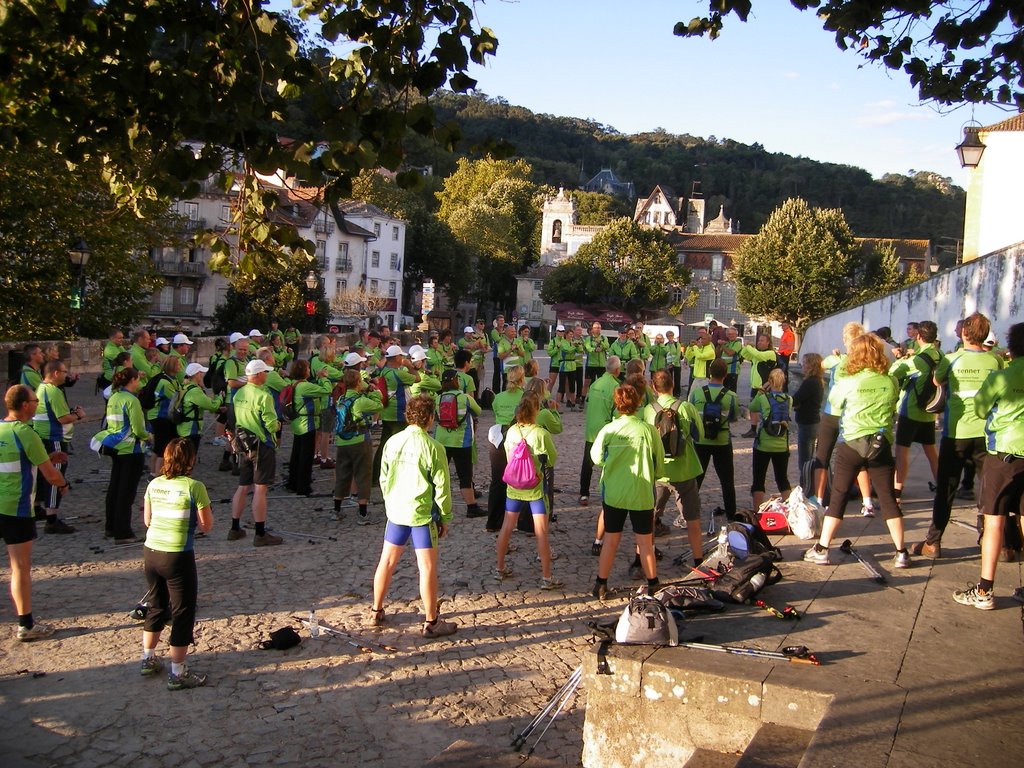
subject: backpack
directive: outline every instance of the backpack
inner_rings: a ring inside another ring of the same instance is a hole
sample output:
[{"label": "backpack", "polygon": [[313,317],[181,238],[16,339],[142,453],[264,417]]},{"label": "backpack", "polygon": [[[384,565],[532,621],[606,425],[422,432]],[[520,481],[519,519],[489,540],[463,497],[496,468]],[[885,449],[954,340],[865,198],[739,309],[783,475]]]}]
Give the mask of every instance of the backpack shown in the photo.
[{"label": "backpack", "polygon": [[678,457],[682,454],[685,443],[684,437],[681,433],[678,424],[678,413],[683,401],[677,400],[673,405],[666,409],[659,405],[657,401],[652,401],[652,406],[655,413],[655,419],[654,426],[661,438],[666,458]]},{"label": "backpack", "polygon": [[215,393],[221,393],[227,390],[227,381],[224,372],[226,362],[226,358],[221,357],[214,362],[212,360],[208,370],[203,377],[204,386]]},{"label": "backpack", "polygon": [[191,420],[185,412],[185,399],[186,389],[182,389],[176,391],[172,399],[170,408],[168,413],[168,417],[172,424],[177,425],[185,422]]},{"label": "backpack", "polygon": [[777,352],[776,355],[772,360],[764,361],[759,361],[756,365],[756,369],[761,378],[762,382],[766,382],[771,371],[779,367]]},{"label": "backpack", "polygon": [[138,392],[138,398],[144,411],[148,411],[156,405],[156,388],[160,381],[169,378],[163,373],[158,373],[157,375],[148,380],[145,386]]},{"label": "backpack", "polygon": [[513,448],[502,476],[502,480],[510,487],[520,490],[529,490],[535,488],[538,482],[538,478],[530,447],[525,439],[520,440]]},{"label": "backpack", "polygon": [[299,417],[298,408],[295,401],[295,384],[289,384],[282,389],[279,395],[279,400],[282,414],[287,420],[292,421]]},{"label": "backpack", "polygon": [[725,602],[743,603],[748,601],[765,586],[776,583],[781,580],[782,574],[774,564],[772,556],[765,554],[749,555],[744,560],[736,560],[728,571],[715,579],[710,586],[711,591],[718,600]]},{"label": "backpack", "polygon": [[495,396],[494,391],[490,388],[486,388],[482,391],[478,402],[482,409],[491,410]]},{"label": "backpack", "polygon": [[335,405],[336,409],[335,430],[336,435],[344,440],[350,440],[356,437],[360,434],[359,426],[356,421],[353,411],[354,403],[358,396],[356,395],[340,398]]},{"label": "backpack", "polygon": [[786,395],[767,392],[770,408],[768,420],[762,422],[764,431],[768,436],[779,437],[787,433],[790,418],[789,401]]},{"label": "backpack", "polygon": [[717,397],[712,399],[709,387],[705,385],[703,388],[704,400],[703,411],[702,413],[705,438],[710,439],[716,438],[720,433],[722,426],[722,406],[721,404],[726,392],[725,386],[721,387]]},{"label": "backpack", "polygon": [[656,593],[655,597],[669,608],[687,611],[704,611],[715,612],[723,610],[725,606],[721,601],[717,599],[709,589],[702,587],[672,585],[661,589]]},{"label": "backpack", "polygon": [[620,644],[678,646],[678,628],[675,619],[664,602],[646,593],[632,596],[619,618],[615,630],[615,641]]},{"label": "backpack", "polygon": [[771,542],[764,531],[758,524],[754,514],[745,510],[736,512],[736,518],[726,526],[729,550],[734,554],[736,558],[741,560],[748,556],[766,554],[775,559],[781,559],[781,553]]},{"label": "backpack", "polygon": [[914,387],[917,405],[927,413],[940,413],[944,411],[948,394],[948,389],[946,383],[937,385],[934,380],[934,372],[938,362],[927,354],[917,355],[926,362],[927,372],[907,380],[907,387]]},{"label": "backpack", "polygon": [[368,384],[370,388],[374,388],[380,392],[382,404],[385,408],[389,404],[390,396],[388,389],[388,384],[385,376],[382,372],[381,375],[371,378]]},{"label": "backpack", "polygon": [[458,414],[458,392],[454,391],[446,391],[440,395],[438,406],[438,422],[440,426],[448,430],[454,430],[459,428],[461,422]]}]

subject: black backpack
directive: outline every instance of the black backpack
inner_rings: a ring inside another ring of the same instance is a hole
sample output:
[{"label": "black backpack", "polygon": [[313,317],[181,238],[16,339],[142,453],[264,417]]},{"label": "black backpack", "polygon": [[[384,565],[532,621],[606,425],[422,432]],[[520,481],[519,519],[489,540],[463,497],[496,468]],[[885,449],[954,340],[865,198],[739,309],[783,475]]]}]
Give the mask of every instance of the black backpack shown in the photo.
[{"label": "black backpack", "polygon": [[742,560],[734,560],[732,567],[712,582],[710,588],[716,599],[724,602],[743,603],[748,601],[765,586],[776,583],[781,580],[782,574],[774,564],[774,559],[768,554],[757,554],[749,556]]},{"label": "black backpack", "polygon": [[944,411],[948,394],[948,390],[946,384],[937,385],[934,380],[934,374],[938,361],[927,354],[920,354],[916,357],[923,359],[928,371],[907,379],[907,387],[913,387],[917,405],[927,413],[940,413]]},{"label": "black backpack", "polygon": [[673,458],[682,455],[685,441],[678,424],[678,412],[682,404],[682,400],[678,400],[668,408],[664,408],[656,401],[651,402],[655,415],[654,426],[661,438],[666,458]]},{"label": "black backpack", "polygon": [[204,386],[216,394],[220,394],[225,392],[227,387],[227,381],[224,372],[227,358],[221,357],[214,362],[212,359],[208,370],[203,377]]},{"label": "black backpack", "polygon": [[782,559],[781,551],[773,545],[767,535],[759,526],[755,514],[746,510],[738,510],[730,523],[726,527],[731,549],[737,553],[744,549],[750,555],[767,555],[773,559]]},{"label": "black backpack", "polygon": [[704,400],[703,410],[702,414],[703,418],[704,436],[708,439],[715,439],[719,434],[722,427],[722,416],[723,412],[721,403],[725,396],[726,390],[724,386],[720,388],[718,396],[712,399],[709,387],[705,385],[703,388]]},{"label": "black backpack", "polygon": [[157,375],[149,379],[144,387],[139,391],[138,398],[144,411],[148,411],[154,407],[156,403],[156,388],[161,380],[166,380],[169,378],[163,373],[158,373]]},{"label": "black backpack", "polygon": [[762,382],[766,382],[771,371],[780,367],[778,363],[778,356],[776,352],[775,357],[770,360],[764,361],[759,361],[756,365],[756,369],[761,378]]}]

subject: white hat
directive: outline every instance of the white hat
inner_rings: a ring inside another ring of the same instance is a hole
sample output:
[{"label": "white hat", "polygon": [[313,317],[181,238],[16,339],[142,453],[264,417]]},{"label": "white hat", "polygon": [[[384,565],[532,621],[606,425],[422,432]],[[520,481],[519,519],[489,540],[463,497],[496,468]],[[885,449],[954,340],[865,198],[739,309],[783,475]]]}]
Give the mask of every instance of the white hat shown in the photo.
[{"label": "white hat", "polygon": [[990,333],[983,343],[986,346],[995,346],[997,342],[996,336],[992,333]]},{"label": "white hat", "polygon": [[345,357],[343,361],[345,367],[352,367],[366,361],[368,359],[355,352],[350,352]]},{"label": "white hat", "polygon": [[391,358],[401,356],[405,354],[399,345],[391,345],[386,349],[385,355],[387,358]]},{"label": "white hat", "polygon": [[475,330],[474,326],[467,326],[463,329],[465,334],[471,333],[475,333]]},{"label": "white hat", "polygon": [[257,360],[252,360],[247,363],[245,369],[245,373],[247,376],[251,376],[274,370],[262,360],[256,359]]},{"label": "white hat", "polygon": [[155,341],[155,346],[167,345],[171,343],[166,339],[167,338],[162,337],[158,337]]},{"label": "white hat", "polygon": [[414,362],[418,362],[424,360],[426,360],[427,356],[424,350],[422,348],[418,349],[410,349],[409,355],[410,359]]},{"label": "white hat", "polygon": [[186,334],[182,333],[178,333],[173,337],[172,344],[176,346],[184,344],[187,345],[192,345],[194,342],[188,338]]},{"label": "white hat", "polygon": [[185,369],[185,376],[189,378],[198,373],[205,373],[209,371],[209,368],[205,367],[198,363],[189,363]]},{"label": "white hat", "polygon": [[559,323],[556,327],[556,332],[564,331],[566,330],[564,325]]},{"label": "white hat", "polygon": [[239,332],[233,332],[229,337],[229,343],[233,345],[239,341],[247,338],[245,335]]},{"label": "white hat", "polygon": [[265,335],[257,329],[251,329],[248,335],[251,338],[258,337],[262,337]]},{"label": "white hat", "polygon": [[425,352],[424,348],[420,345],[416,345],[411,345],[408,350],[408,354],[411,358],[411,356],[418,352]]}]

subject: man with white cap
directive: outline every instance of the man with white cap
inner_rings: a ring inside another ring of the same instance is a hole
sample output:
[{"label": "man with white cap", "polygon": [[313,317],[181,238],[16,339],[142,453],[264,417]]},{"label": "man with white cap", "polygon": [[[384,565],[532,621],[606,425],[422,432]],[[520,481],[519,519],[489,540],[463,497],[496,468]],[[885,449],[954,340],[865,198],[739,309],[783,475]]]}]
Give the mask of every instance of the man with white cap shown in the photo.
[{"label": "man with white cap", "polygon": [[255,532],[253,543],[256,547],[280,545],[282,538],[266,533],[267,492],[275,477],[277,437],[279,423],[273,398],[265,386],[267,375],[272,369],[264,361],[257,359],[246,364],[244,371],[247,381],[234,395],[235,428],[235,443],[238,451],[240,466],[239,485],[232,499],[232,521],[228,536],[229,541],[239,540],[246,535],[240,524],[241,516],[245,508],[250,490],[253,494],[252,511]]},{"label": "man with white cap", "polygon": [[254,358],[259,348],[264,347],[264,337],[261,331],[257,329],[251,329],[248,334],[248,350],[250,358]]},{"label": "man with white cap", "polygon": [[385,364],[380,373],[387,390],[387,401],[380,415],[381,421],[381,434],[374,457],[372,479],[374,486],[379,485],[380,464],[383,446],[392,435],[402,430],[406,426],[405,413],[405,405],[412,397],[410,387],[420,380],[420,373],[412,362],[407,359],[402,349],[396,345],[391,345],[385,351]]},{"label": "man with white cap", "polygon": [[180,394],[181,411],[183,418],[176,426],[177,436],[189,439],[193,444],[197,457],[199,452],[200,440],[203,430],[203,411],[216,412],[223,407],[223,400],[219,397],[210,397],[205,393],[202,382],[203,376],[210,369],[198,363],[189,363],[184,369],[184,383]]},{"label": "man with white cap", "polygon": [[421,345],[414,345],[409,348],[409,360],[419,374],[419,380],[409,388],[412,396],[424,393],[436,398],[441,389],[440,374],[434,375],[425,364],[428,359],[427,351]]},{"label": "man with white cap", "polygon": [[[235,395],[246,383],[246,377],[244,372],[248,355],[248,337],[240,332],[233,332],[228,339],[231,350],[224,363],[223,372],[227,385],[225,402],[227,406],[227,425],[229,429],[234,426],[233,405]],[[226,449],[218,469],[222,471],[232,471],[237,474],[238,470],[237,459],[233,464],[231,451]]]},{"label": "man with white cap", "polygon": [[155,348],[159,351],[161,355],[160,362],[171,353],[171,342],[166,338],[161,336],[156,339],[154,343]]},{"label": "man with white cap", "polygon": [[177,383],[179,387],[183,384],[185,377],[185,370],[188,363],[186,358],[190,352],[193,342],[183,333],[178,333],[172,338],[171,345],[171,354],[179,359],[180,364],[177,375]]}]

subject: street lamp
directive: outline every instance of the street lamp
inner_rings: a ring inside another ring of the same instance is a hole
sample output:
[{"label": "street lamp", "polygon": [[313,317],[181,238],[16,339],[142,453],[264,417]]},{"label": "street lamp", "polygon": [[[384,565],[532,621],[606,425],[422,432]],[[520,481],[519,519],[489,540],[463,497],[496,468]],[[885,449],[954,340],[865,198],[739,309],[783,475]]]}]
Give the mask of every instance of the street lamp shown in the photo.
[{"label": "street lamp", "polygon": [[68,250],[68,256],[72,269],[72,274],[74,278],[71,301],[71,308],[77,312],[73,326],[73,330],[78,336],[78,322],[85,304],[85,281],[86,267],[91,255],[91,251],[82,237],[78,237],[74,243]]},{"label": "street lamp", "polygon": [[986,146],[980,139],[978,133],[980,126],[969,126],[964,127],[964,138],[961,143],[956,146],[956,150],[961,166],[965,168],[975,168],[979,165]]},{"label": "street lamp", "polygon": [[305,306],[306,314],[308,318],[309,332],[312,337],[315,330],[314,326],[316,307],[315,292],[319,284],[319,280],[314,270],[310,270],[304,281],[307,290]]}]

